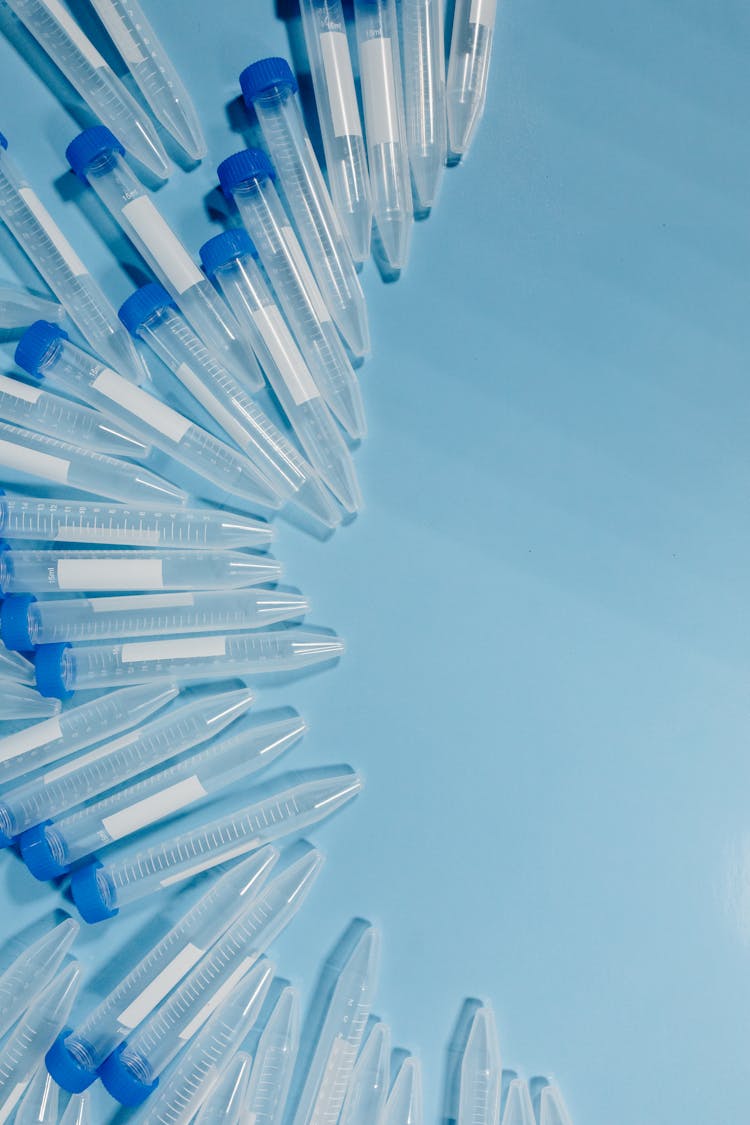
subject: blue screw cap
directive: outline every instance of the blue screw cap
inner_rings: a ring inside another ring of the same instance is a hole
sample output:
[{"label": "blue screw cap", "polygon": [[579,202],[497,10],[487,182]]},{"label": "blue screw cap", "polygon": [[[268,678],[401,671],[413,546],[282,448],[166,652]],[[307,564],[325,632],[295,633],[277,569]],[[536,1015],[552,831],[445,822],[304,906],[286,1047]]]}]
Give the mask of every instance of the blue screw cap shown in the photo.
[{"label": "blue screw cap", "polygon": [[97,859],[74,871],[71,878],[70,889],[73,900],[81,916],[87,923],[92,924],[114,917],[119,913],[119,907],[112,905],[116,898],[114,888],[103,870],[103,866]]},{"label": "blue screw cap", "polygon": [[124,1042],[116,1051],[112,1053],[99,1069],[99,1075],[105,1088],[112,1097],[123,1105],[132,1107],[142,1104],[158,1085],[159,1079],[150,1084],[143,1083],[122,1061],[122,1053],[126,1045]]},{"label": "blue screw cap", "polygon": [[66,1046],[66,1040],[72,1033],[72,1028],[66,1027],[58,1036],[49,1049],[45,1057],[45,1064],[48,1072],[56,1083],[67,1091],[73,1094],[82,1093],[94,1083],[98,1076],[96,1070],[91,1070],[83,1066],[72,1054]]},{"label": "blue screw cap", "polygon": [[16,365],[33,377],[38,378],[43,376],[42,368],[45,362],[49,358],[51,351],[60,341],[69,339],[68,334],[60,327],[44,320],[37,320],[22,335],[17,345],[14,358]]},{"label": "blue screw cap", "polygon": [[295,75],[286,59],[279,57],[268,57],[256,61],[242,71],[239,80],[245,102],[251,108],[255,100],[269,89],[278,88],[290,89],[295,94],[299,88]]},{"label": "blue screw cap", "polygon": [[169,307],[176,308],[175,302],[167,291],[159,283],[150,283],[138,289],[126,299],[118,311],[119,318],[127,330],[132,336],[136,336],[140,327],[155,313]]},{"label": "blue screw cap", "polygon": [[7,139],[4,134],[0,133],[0,146],[4,149],[8,149],[8,143]]},{"label": "blue screw cap", "polygon": [[88,170],[93,162],[102,156],[116,152],[124,156],[125,148],[117,138],[106,126],[98,125],[85,130],[76,137],[68,146],[66,150],[66,157],[72,169],[79,178],[86,181]]},{"label": "blue screw cap", "polygon": [[18,839],[22,858],[31,874],[39,881],[47,881],[60,877],[69,871],[70,865],[60,863],[53,854],[46,831],[53,821],[47,820],[23,832]]},{"label": "blue screw cap", "polygon": [[67,643],[57,643],[38,646],[35,653],[35,668],[37,689],[42,696],[63,700],[72,698],[74,691],[68,688],[64,680],[63,671],[63,664],[65,653],[71,646]]},{"label": "blue screw cap", "polygon": [[257,250],[252,240],[245,230],[241,228],[236,228],[222,233],[210,239],[202,245],[199,252],[204,271],[210,277],[222,266],[247,254],[257,258]]},{"label": "blue screw cap", "polygon": [[244,183],[254,180],[260,182],[270,179],[275,180],[276,172],[269,158],[262,150],[251,148],[236,153],[222,161],[217,170],[220,184],[224,194],[231,202],[234,189]]},{"label": "blue screw cap", "polygon": [[28,608],[37,601],[36,596],[29,594],[23,595],[10,595],[5,598],[0,609],[0,638],[8,649],[19,652],[30,652],[34,647],[30,634]]}]

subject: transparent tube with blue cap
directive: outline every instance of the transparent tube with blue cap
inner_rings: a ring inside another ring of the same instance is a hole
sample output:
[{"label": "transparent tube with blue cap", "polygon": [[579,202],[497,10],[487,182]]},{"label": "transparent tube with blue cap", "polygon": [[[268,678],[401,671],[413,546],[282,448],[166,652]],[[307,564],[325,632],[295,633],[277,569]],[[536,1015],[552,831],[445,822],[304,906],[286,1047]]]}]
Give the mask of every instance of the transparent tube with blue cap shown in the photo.
[{"label": "transparent tube with blue cap", "polygon": [[446,85],[443,10],[442,0],[401,0],[401,24],[403,40],[403,52],[405,120],[410,165],[418,204],[423,211],[433,207],[447,159]]},{"label": "transparent tube with blue cap", "polygon": [[[39,601],[34,595],[9,595],[0,608],[0,636],[6,636],[15,650],[29,651],[40,645],[146,637],[173,636],[230,630],[243,631],[302,617],[310,607],[304,595],[279,590],[247,588],[239,590],[179,592],[175,593],[107,596],[96,598],[48,599]],[[26,672],[33,684],[33,668],[29,663]]]},{"label": "transparent tube with blue cap", "polygon": [[185,505],[188,499],[186,492],[141,466],[84,448],[50,436],[37,434],[24,428],[0,422],[0,467],[10,471],[16,476],[37,478],[54,485],[62,485],[89,493],[125,502]]},{"label": "transparent tube with blue cap", "polygon": [[485,107],[497,4],[497,0],[456,0],[447,77],[447,106],[450,152],[457,157],[462,157],[468,152]]},{"label": "transparent tube with blue cap", "polygon": [[40,880],[57,878],[67,873],[73,863],[199,803],[215,797],[231,786],[243,786],[251,776],[274,762],[301,738],[306,729],[304,721],[297,715],[262,724],[249,716],[238,719],[229,729],[196,751],[181,756],[179,761],[165,766],[146,778],[129,783],[115,793],[95,800],[80,809],[58,816],[23,833],[20,839],[21,854],[31,873]]},{"label": "transparent tube with blue cap", "polygon": [[80,1092],[93,1084],[102,1065],[135,1028],[161,1003],[242,912],[251,898],[257,894],[278,860],[278,851],[269,845],[237,863],[212,881],[201,896],[114,987],[110,993],[74,1028],[64,1028],[46,1055],[46,1065],[57,1082],[67,1091]]},{"label": "transparent tube with blue cap", "polygon": [[7,493],[0,488],[0,536],[7,539],[74,543],[107,546],[194,550],[225,549],[247,547],[263,550],[273,538],[273,528],[269,524],[229,510],[211,507],[187,509],[130,506],[83,500],[68,500],[45,496]]},{"label": "transparent tube with blue cap", "polygon": [[355,356],[363,356],[370,352],[370,337],[365,300],[350,250],[337,216],[307,132],[297,98],[297,81],[288,63],[282,58],[271,57],[259,60],[246,68],[239,77],[245,104],[256,113],[294,224],[326,305],[342,336]]},{"label": "transparent tube with blue cap", "polygon": [[168,683],[155,685],[139,685],[115,691],[78,706],[69,708],[58,716],[29,726],[0,738],[0,785],[4,786],[12,780],[50,764],[70,757],[78,751],[140,724],[176,697],[179,688]]},{"label": "transparent tube with blue cap", "polygon": [[184,1044],[190,1039],[276,938],[289,924],[301,908],[321,869],[323,858],[315,849],[309,849],[303,856],[272,879],[246,905],[225,932],[159,1007],[134,1032],[102,1068],[101,1075],[105,1086],[112,1096],[125,1104],[135,1104],[146,1099],[158,1083],[159,1077]]},{"label": "transparent tube with blue cap", "polygon": [[104,420],[111,418],[122,423],[147,443],[181,463],[222,490],[250,502],[275,507],[281,503],[273,487],[253,462],[141,388],[133,385],[116,372],[71,342],[62,328],[39,320],[25,332],[18,343],[15,355],[16,363],[32,377],[82,399],[100,412]]},{"label": "transparent tube with blue cap", "polygon": [[263,384],[255,357],[239,335],[230,313],[222,304],[181,241],[161,214],[149,192],[137,178],[124,159],[125,148],[110,130],[102,126],[95,126],[79,134],[67,147],[66,156],[73,170],[82,180],[90,185],[158,278],[170,293],[205,344],[212,349],[248,390],[256,390]]},{"label": "transparent tube with blue cap", "polygon": [[325,819],[354,798],[362,788],[361,777],[347,767],[339,774],[297,783],[285,789],[280,781],[274,793],[252,804],[239,806],[232,811],[195,827],[167,841],[141,849],[131,849],[118,857],[85,865],[73,872],[71,890],[75,904],[86,921],[92,922],[115,916],[123,906],[254,850],[269,842],[299,833],[309,826]]},{"label": "transparent tube with blue cap", "polygon": [[124,686],[128,683],[152,683],[167,679],[192,684],[234,677],[245,677],[282,672],[293,672],[338,658],[346,648],[342,640],[329,634],[294,628],[277,630],[201,635],[190,635],[121,643],[61,644],[38,647],[35,657],[37,688],[42,695],[63,699],[71,698],[77,690]]},{"label": "transparent tube with blue cap", "polygon": [[[37,195],[8,153],[8,140],[0,133],[0,217],[92,348],[125,375],[139,382],[147,377],[147,372],[133,342],[117,319],[116,313],[101,289]],[[48,316],[53,321],[59,318]]]},{"label": "transparent tube with blue cap", "polygon": [[230,589],[278,580],[281,573],[280,564],[267,556],[238,551],[144,551],[125,549],[119,550],[28,550],[0,545],[0,594],[75,591],[90,592],[97,591],[126,592],[170,590]]},{"label": "transparent tube with blue cap", "polygon": [[362,263],[370,256],[372,218],[373,214],[365,143],[356,92],[343,8],[340,0],[301,0],[300,6],[305,40],[315,95],[316,107],[325,153],[326,171],[333,201],[355,262]]},{"label": "transparent tube with blue cap", "polygon": [[256,261],[257,251],[246,230],[239,228],[217,235],[201,247],[200,254],[206,274],[212,278],[239,321],[247,325],[254,347],[271,386],[311,463],[346,510],[354,513],[361,505],[361,496],[352,457],[337,425],[330,412]]},{"label": "transparent tube with blue cap", "polygon": [[197,161],[206,156],[207,146],[196,110],[186,88],[141,6],[138,0],[92,0],[92,4],[111,37],[154,115],[191,159]]},{"label": "transparent tube with blue cap", "polygon": [[246,689],[232,691],[178,700],[172,708],[136,729],[87,753],[52,767],[43,774],[3,791],[0,801],[0,845],[8,846],[13,840],[28,829],[74,808],[218,734],[249,709],[254,696]]},{"label": "transparent tube with blue cap", "polygon": [[355,0],[356,29],[374,216],[387,260],[394,270],[400,270],[406,265],[413,225],[413,206],[408,146],[403,100],[403,89],[396,0]]},{"label": "transparent tube with blue cap", "polygon": [[[96,411],[56,394],[0,374],[0,417],[7,421],[53,437],[72,442],[80,447],[113,456],[143,460],[150,455],[150,446],[113,420],[109,420]],[[129,388],[136,389],[126,380],[122,380]]]},{"label": "transparent tube with blue cap", "polygon": [[170,1071],[149,1105],[147,1120],[152,1125],[188,1125],[221,1078],[223,1069],[232,1058],[235,1051],[257,1020],[273,977],[274,965],[264,959],[237,982],[213,1013],[203,1029],[199,1031]]},{"label": "transparent tube with blue cap", "polygon": [[328,526],[333,528],[340,520],[336,507],[313,469],[226,368],[222,366],[202,343],[161,285],[150,284],[136,291],[120,308],[119,315],[130,332],[144,340],[190,393],[233,441],[259,468],[279,494]]},{"label": "transparent tube with blue cap", "polygon": [[236,205],[243,224],[256,247],[261,261],[318,387],[333,413],[352,437],[359,438],[366,434],[365,414],[359,383],[302,248],[275,188],[276,172],[266,154],[257,149],[248,149],[234,154],[221,162],[217,170],[222,189],[228,200]]}]

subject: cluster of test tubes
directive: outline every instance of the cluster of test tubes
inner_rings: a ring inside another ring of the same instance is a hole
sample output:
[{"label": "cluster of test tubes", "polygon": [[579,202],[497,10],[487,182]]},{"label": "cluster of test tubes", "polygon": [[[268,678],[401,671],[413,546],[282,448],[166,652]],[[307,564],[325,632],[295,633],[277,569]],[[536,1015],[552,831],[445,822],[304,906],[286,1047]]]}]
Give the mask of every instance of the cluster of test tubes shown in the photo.
[{"label": "cluster of test tubes", "polygon": [[[29,883],[57,881],[73,914],[24,939],[0,974],[0,1125],[102,1125],[118,1103],[118,1119],[161,1125],[423,1125],[422,1074],[418,1056],[393,1048],[390,1026],[373,1014],[380,945],[377,927],[357,919],[335,946],[303,1024],[299,989],[279,974],[268,950],[302,908],[324,865],[324,855],[301,835],[350,803],[362,787],[361,775],[347,764],[264,776],[306,733],[306,722],[292,706],[257,712],[255,692],[268,673],[289,677],[338,660],[345,646],[333,632],[302,626],[311,605],[304,593],[281,585],[282,567],[270,553],[276,513],[323,539],[361,510],[362,497],[352,454],[368,429],[357,369],[372,349],[361,271],[370,256],[388,277],[406,267],[414,221],[434,207],[444,169],[467,155],[484,109],[497,0],[456,0],[447,51],[442,0],[354,0],[353,15],[337,0],[299,0],[321,146],[312,147],[296,74],[282,57],[253,60],[237,78],[246,110],[264,145],[226,154],[216,166],[228,223],[192,254],[158,207],[153,186],[174,171],[163,136],[190,167],[208,157],[208,145],[190,97],[138,0],[89,0],[138,90],[132,94],[62,0],[6,0],[100,122],[68,140],[66,162],[123,231],[152,276],[115,309],[19,166],[14,138],[0,134],[0,218],[49,289],[44,295],[0,286],[0,334],[12,344],[17,373],[0,378],[0,847],[20,854]],[[459,1125],[572,1125],[556,1085],[503,1072],[492,1008],[467,1001],[447,1077],[445,1115]],[[70,953],[81,925],[111,927],[116,916],[154,902],[157,922],[102,996]]]},{"label": "cluster of test tubes", "polygon": [[[279,870],[275,849],[268,847],[211,880],[172,925],[147,942],[143,956],[126,967],[105,996],[86,1004],[79,965],[68,956],[79,925],[69,917],[24,946],[0,976],[0,1033],[9,1033],[0,1047],[0,1118],[5,1122],[16,1109],[15,1125],[96,1125],[104,1091],[122,1107],[121,1114],[147,1125],[424,1125],[422,1070],[419,1056],[394,1045],[390,1024],[375,1014],[380,945],[379,929],[362,918],[352,921],[324,963],[303,1022],[299,989],[278,973],[266,954],[271,941],[293,920],[317,876],[323,857],[309,846]],[[469,999],[463,1005],[447,1053],[443,1117],[460,1125],[572,1125],[558,1086],[546,1077],[521,1078],[515,1070],[503,1070],[495,1017],[490,1005]]]}]

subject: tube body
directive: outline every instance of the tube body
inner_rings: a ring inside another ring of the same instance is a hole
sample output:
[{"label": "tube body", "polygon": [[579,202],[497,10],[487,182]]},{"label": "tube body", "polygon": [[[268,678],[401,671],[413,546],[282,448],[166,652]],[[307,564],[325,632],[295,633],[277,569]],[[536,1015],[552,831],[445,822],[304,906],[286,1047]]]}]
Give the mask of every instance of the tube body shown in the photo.
[{"label": "tube body", "polygon": [[447,79],[447,102],[450,151],[458,157],[462,156],[469,150],[485,107],[496,12],[497,0],[457,0],[455,10]]},{"label": "tube body", "polygon": [[447,128],[445,56],[442,0],[401,0],[401,23],[403,39],[403,52],[405,119],[409,158],[418,204],[424,210],[431,208],[435,200],[447,159]]}]

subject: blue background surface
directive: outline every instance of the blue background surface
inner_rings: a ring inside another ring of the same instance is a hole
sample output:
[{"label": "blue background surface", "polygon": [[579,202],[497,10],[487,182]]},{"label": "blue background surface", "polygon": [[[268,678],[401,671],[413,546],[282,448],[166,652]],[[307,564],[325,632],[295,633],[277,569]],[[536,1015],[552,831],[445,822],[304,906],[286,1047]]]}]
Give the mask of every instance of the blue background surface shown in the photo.
[{"label": "blue background surface", "polygon": [[[436,210],[415,232],[411,264],[399,284],[384,286],[372,266],[364,272],[376,354],[362,371],[371,435],[357,456],[367,508],[356,522],[323,544],[280,522],[277,549],[288,577],[314,599],[313,623],[331,625],[349,640],[349,652],[337,670],[259,693],[262,705],[295,704],[312,726],[295,764],[348,761],[365,771],[367,787],[358,804],[316,833],[330,860],[303,917],[276,946],[281,971],[308,992],[323,957],[353,915],[366,915],[384,928],[379,1013],[393,1024],[396,1043],[419,1050],[425,1064],[427,1120],[438,1116],[445,1046],[464,996],[493,1000],[507,1067],[558,1076],[577,1125],[733,1125],[748,1118],[747,1061],[750,1044],[750,759],[747,752],[749,307],[748,143],[750,13],[738,0],[634,0],[619,6],[586,0],[501,0],[487,115],[466,166],[448,174]],[[218,160],[240,146],[225,117],[240,69],[258,55],[287,51],[286,31],[269,0],[147,0],[146,6],[195,98],[208,133],[210,158],[191,174],[175,173],[158,203],[193,250],[213,231],[203,207]],[[115,302],[129,293],[129,280],[65,181],[64,146],[77,130],[73,118],[7,40],[0,39],[0,123],[19,162]],[[8,857],[0,870],[0,909],[8,936],[61,902]],[[92,971],[125,947],[154,914],[150,904],[84,935],[78,947]]]}]

